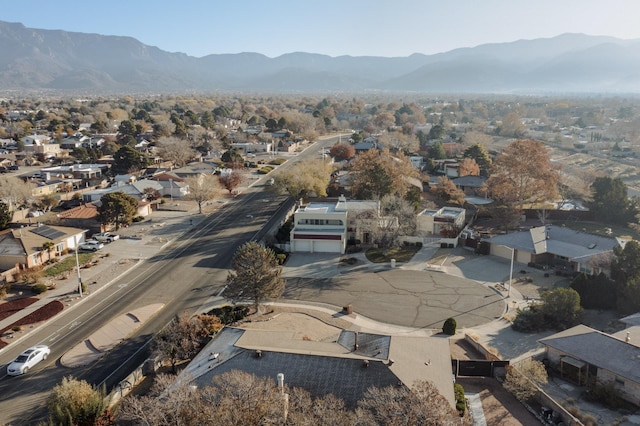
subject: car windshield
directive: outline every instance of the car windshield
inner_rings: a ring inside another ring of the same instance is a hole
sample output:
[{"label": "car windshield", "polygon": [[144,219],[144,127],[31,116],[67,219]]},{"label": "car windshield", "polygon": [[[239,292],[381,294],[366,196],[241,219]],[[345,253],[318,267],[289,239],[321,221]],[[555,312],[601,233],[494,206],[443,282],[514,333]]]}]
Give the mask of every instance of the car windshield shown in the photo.
[{"label": "car windshield", "polygon": [[15,362],[19,363],[23,363],[27,361],[28,357],[27,355],[20,355],[16,358]]}]

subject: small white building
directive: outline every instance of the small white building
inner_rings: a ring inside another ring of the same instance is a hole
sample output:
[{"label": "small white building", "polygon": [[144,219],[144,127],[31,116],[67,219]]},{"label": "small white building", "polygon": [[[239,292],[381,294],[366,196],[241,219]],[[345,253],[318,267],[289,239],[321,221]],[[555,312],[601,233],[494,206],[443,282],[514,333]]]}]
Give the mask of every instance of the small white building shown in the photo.
[{"label": "small white building", "polygon": [[417,232],[423,235],[441,235],[443,230],[460,230],[464,227],[466,210],[462,208],[448,207],[443,207],[437,210],[429,209],[423,210],[417,217]]}]

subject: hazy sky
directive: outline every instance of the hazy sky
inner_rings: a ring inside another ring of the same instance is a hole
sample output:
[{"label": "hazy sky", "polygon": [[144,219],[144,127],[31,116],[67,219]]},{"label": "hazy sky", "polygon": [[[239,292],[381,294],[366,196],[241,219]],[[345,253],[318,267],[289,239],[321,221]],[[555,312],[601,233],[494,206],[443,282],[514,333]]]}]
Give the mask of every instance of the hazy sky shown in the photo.
[{"label": "hazy sky", "polygon": [[134,37],[141,42],[171,52],[182,52],[199,57],[214,53],[258,52],[271,57],[299,51],[337,56],[344,55],[407,56],[413,53],[431,54],[488,43],[508,42],[523,39],[545,38],[571,32],[595,35],[608,35],[625,39],[640,39],[640,0],[298,0],[6,0],[0,8],[0,20],[21,23],[30,28],[49,29]]}]

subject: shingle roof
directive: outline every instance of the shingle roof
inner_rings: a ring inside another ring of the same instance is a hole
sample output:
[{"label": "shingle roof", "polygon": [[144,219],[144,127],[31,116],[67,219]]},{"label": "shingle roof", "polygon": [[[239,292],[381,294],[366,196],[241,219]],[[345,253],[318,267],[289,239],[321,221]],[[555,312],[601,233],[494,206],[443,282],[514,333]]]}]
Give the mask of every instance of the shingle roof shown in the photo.
[{"label": "shingle roof", "polygon": [[[538,254],[545,252],[566,257],[574,261],[583,261],[595,255],[610,252],[619,244],[615,238],[604,237],[557,226],[547,225],[546,230],[547,238],[542,245],[537,237],[540,231],[545,232],[544,227],[539,227],[526,231],[520,231],[487,239],[488,243],[503,245],[520,250]],[[542,246],[547,246],[540,252]],[[534,248],[534,240],[537,244]]]},{"label": "shingle roof", "polygon": [[555,334],[539,341],[543,344],[578,359],[600,368],[608,370],[615,374],[628,380],[640,383],[640,347],[634,345],[583,325],[579,325],[563,332]]}]

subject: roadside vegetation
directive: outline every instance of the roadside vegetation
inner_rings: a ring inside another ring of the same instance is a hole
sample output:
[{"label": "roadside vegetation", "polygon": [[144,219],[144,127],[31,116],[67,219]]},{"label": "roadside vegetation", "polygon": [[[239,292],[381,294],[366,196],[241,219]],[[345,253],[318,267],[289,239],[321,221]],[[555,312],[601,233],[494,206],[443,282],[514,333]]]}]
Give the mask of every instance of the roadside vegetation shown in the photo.
[{"label": "roadside vegetation", "polygon": [[421,249],[421,245],[405,245],[387,249],[377,248],[366,249],[365,254],[368,260],[374,263],[387,263],[394,259],[398,262],[402,263],[410,261],[415,254]]}]

